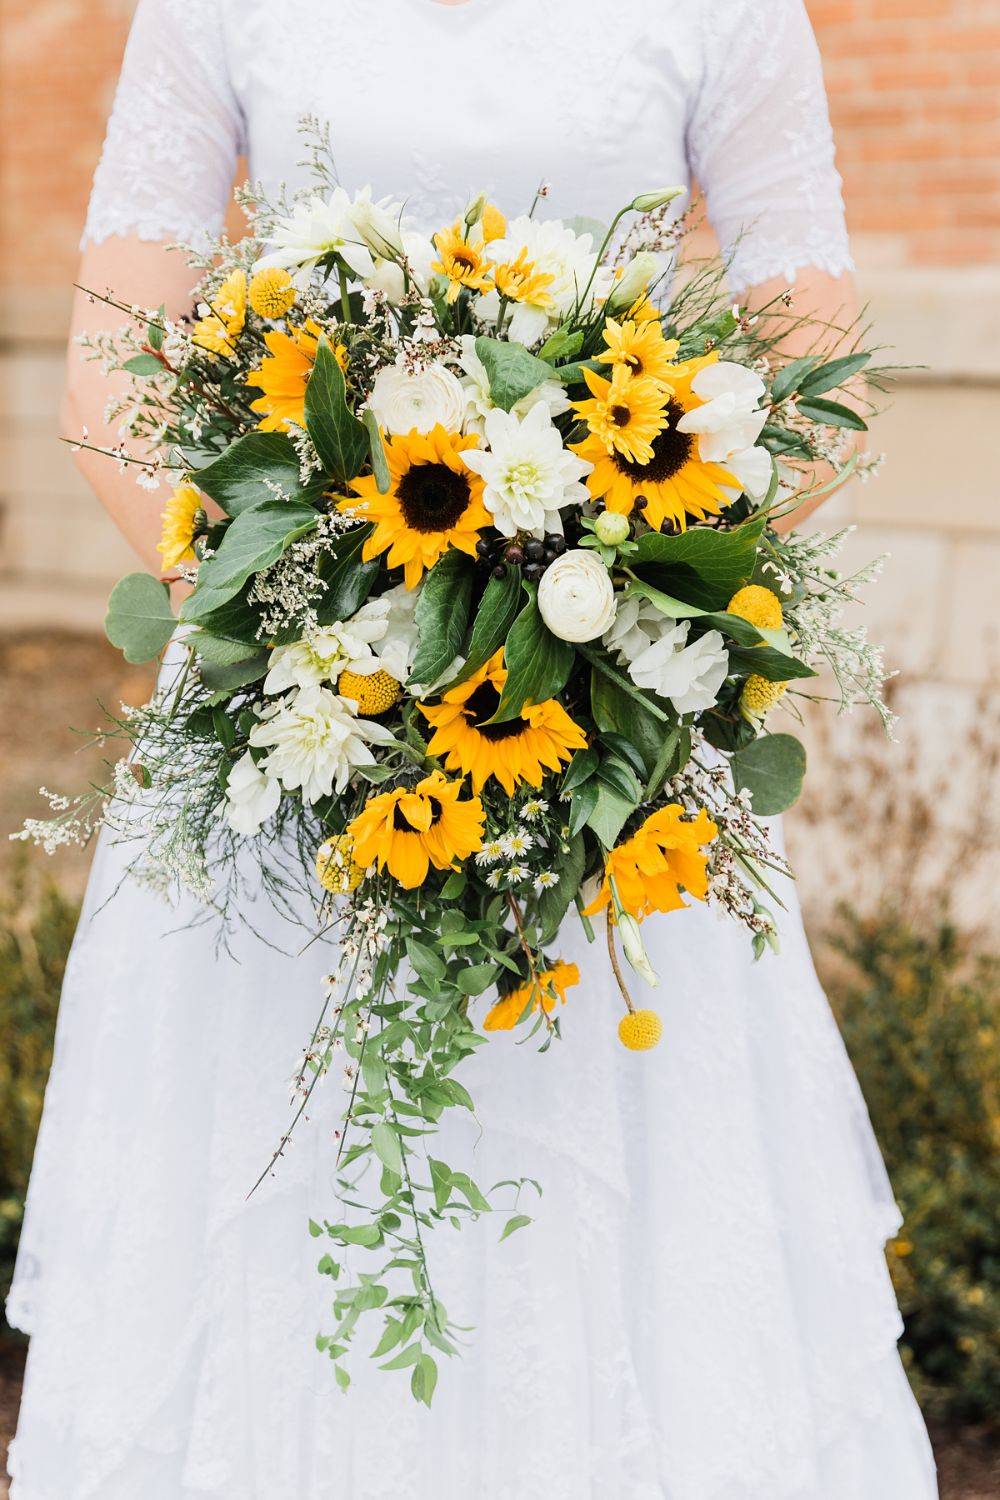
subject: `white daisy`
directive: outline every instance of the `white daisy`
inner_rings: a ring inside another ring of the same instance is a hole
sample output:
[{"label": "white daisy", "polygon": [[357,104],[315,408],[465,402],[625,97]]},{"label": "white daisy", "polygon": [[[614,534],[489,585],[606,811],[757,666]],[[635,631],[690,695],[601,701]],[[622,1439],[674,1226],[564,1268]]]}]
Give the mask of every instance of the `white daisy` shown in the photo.
[{"label": "white daisy", "polygon": [[504,853],[507,857],[512,858],[525,855],[534,846],[535,840],[531,834],[524,832],[512,832],[505,835],[501,841]]}]

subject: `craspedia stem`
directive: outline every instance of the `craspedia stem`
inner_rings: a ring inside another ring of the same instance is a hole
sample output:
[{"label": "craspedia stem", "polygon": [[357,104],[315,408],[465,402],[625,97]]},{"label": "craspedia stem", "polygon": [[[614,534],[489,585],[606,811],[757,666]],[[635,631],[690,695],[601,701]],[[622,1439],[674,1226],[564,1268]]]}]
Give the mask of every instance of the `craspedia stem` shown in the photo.
[{"label": "craspedia stem", "polygon": [[612,969],[629,1014],[635,1014],[635,1006],[622,975],[617,952],[614,933],[614,920],[610,903],[606,910],[606,934],[609,957]]}]

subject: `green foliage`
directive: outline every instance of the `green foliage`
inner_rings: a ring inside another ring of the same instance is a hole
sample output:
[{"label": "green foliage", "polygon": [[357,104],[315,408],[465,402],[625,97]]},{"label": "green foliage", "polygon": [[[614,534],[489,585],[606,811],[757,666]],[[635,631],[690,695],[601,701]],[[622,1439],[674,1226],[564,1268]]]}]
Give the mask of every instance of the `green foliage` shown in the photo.
[{"label": "green foliage", "polygon": [[475,342],[475,350],[486,371],[489,380],[491,400],[499,407],[508,413],[516,403],[547,379],[553,378],[554,371],[547,362],[534,356],[522,344],[478,336]]},{"label": "green foliage", "polygon": [[640,538],[635,552],[635,570],[642,580],[673,598],[709,611],[724,609],[733,595],[752,573],[766,518],[759,516],[731,531],[721,531],[706,527],[694,527],[675,536],[652,531]]},{"label": "green foliage", "polygon": [[793,805],[801,792],[806,769],[806,752],[800,741],[790,734],[764,734],[732,754],[731,764],[734,781],[738,790],[749,789],[754,814],[759,817],[775,816]]},{"label": "green foliage", "polygon": [[573,666],[574,652],[571,644],[554,636],[545,625],[538,608],[536,596],[533,590],[531,597],[517,618],[510,632],[505,649],[505,662],[508,674],[497,710],[490,722],[501,722],[517,717],[526,703],[540,703],[557,695],[565,685]]},{"label": "green foliage", "polygon": [[253,507],[276,498],[273,486],[277,486],[289,499],[313,501],[319,497],[323,486],[314,484],[304,490],[300,480],[300,463],[293,444],[285,434],[259,431],[242,436],[218,458],[194,475],[198,488],[217,502],[227,515],[234,517]]},{"label": "green foliage", "polygon": [[50,1063],[58,1000],[66,960],[77,918],[77,908],[47,882],[36,888],[29,882],[26,863],[16,862],[8,890],[0,895],[0,1156],[0,1302],[7,1293],[13,1269],[32,1155]]},{"label": "green foliage", "polygon": [[121,649],[127,661],[136,664],[152,660],[166,647],[176,626],[167,585],[149,574],[136,572],[121,579],[111,592],[105,622],[105,631],[111,643]]},{"label": "green foliage", "polygon": [[967,943],[945,919],[914,928],[896,910],[889,908],[869,919],[846,911],[836,937],[836,949],[851,965],[829,981],[831,996],[869,1108],[906,1224],[889,1249],[889,1263],[905,1323],[904,1354],[912,1381],[928,1416],[969,1422],[995,1419],[1000,1407],[1000,1256],[996,1236],[1000,1217],[1000,1174],[997,1169],[1000,1121],[1000,960],[972,954]]},{"label": "green foliage", "polygon": [[460,651],[464,640],[470,612],[474,567],[470,559],[457,549],[448,549],[426,576],[415,612],[419,643],[411,671],[411,681],[415,683],[433,683],[451,666]]},{"label": "green foliage", "polygon": [[348,482],[359,473],[370,451],[369,434],[363,423],[352,412],[347,404],[345,379],[328,341],[324,338],[319,341],[315,363],[306,388],[305,405],[306,427],[326,470],[342,483]]},{"label": "green foliage", "polygon": [[315,528],[319,515],[310,505],[280,500],[270,500],[241,513],[228,528],[216,553],[205,560],[199,569],[198,586],[181,607],[181,618],[186,622],[207,622],[207,618],[236,596],[253,575],[272,565],[292,542]]}]

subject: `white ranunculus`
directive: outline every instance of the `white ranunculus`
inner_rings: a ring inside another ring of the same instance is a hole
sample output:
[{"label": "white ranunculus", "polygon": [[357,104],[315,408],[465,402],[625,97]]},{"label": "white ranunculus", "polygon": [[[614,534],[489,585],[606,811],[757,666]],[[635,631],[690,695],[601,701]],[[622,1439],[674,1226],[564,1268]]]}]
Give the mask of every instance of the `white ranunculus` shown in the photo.
[{"label": "white ranunculus", "polygon": [[766,420],[767,411],[759,408],[760,399],[765,393],[765,386],[760,377],[742,365],[727,361],[719,361],[702,369],[691,382],[691,388],[702,404],[686,412],[677,423],[678,430],[699,435],[699,457],[704,462],[723,463],[730,456],[755,444]]},{"label": "white ranunculus", "polygon": [[616,316],[632,307],[647,291],[651,283],[660,279],[669,268],[669,258],[650,251],[639,251],[624,269],[622,274],[613,284],[605,305],[605,311]]},{"label": "white ranunculus", "polygon": [[264,691],[269,694],[280,694],[292,688],[301,688],[335,681],[341,672],[348,669],[363,675],[370,675],[378,669],[378,660],[371,646],[380,640],[385,628],[384,622],[355,618],[347,622],[338,622],[316,629],[300,640],[275,647],[269,656],[269,670],[264,681]]},{"label": "white ranunculus", "polygon": [[459,378],[443,364],[436,362],[414,373],[399,364],[384,367],[376,375],[368,402],[381,427],[391,434],[402,435],[414,430],[425,434],[439,424],[451,433],[461,431],[466,411],[465,391]]},{"label": "white ranunculus", "polygon": [[364,277],[373,270],[371,253],[361,238],[351,216],[352,202],[344,188],[336,187],[328,198],[318,192],[298,200],[289,214],[277,220],[269,242],[271,247],[257,263],[257,270],[277,266],[287,270],[312,267],[325,256],[336,252],[357,275]]},{"label": "white ranunculus", "polygon": [[[509,305],[508,335],[511,339],[529,345],[536,343],[576,305],[593,277],[597,259],[590,233],[579,235],[560,220],[536,220],[523,215],[508,221],[504,236],[489,245],[490,258],[498,264],[515,260],[522,251],[535,272],[551,278],[540,289],[536,303],[518,302]],[[500,309],[499,295],[494,289],[477,299],[477,312],[484,321],[495,321]],[[593,286],[586,300],[588,305],[596,293]]]},{"label": "white ranunculus", "polygon": [[618,658],[636,685],[670,700],[679,713],[700,712],[713,705],[728,673],[728,656],[721,632],[711,630],[691,644],[687,644],[690,627],[688,621],[675,621],[662,614],[653,604],[637,596],[620,600],[614,624],[604,634],[604,643]]},{"label": "white ranunculus", "polygon": [[490,411],[485,420],[486,448],[468,450],[462,455],[467,466],[484,478],[483,502],[501,534],[511,538],[520,530],[540,538],[547,532],[563,532],[559,510],[568,504],[585,502],[589,494],[581,479],[593,466],[568,451],[544,404],[535,404],[524,417],[498,409]]},{"label": "white ranunculus", "polygon": [[418,633],[415,621],[415,611],[421,588],[409,590],[403,585],[397,585],[375,598],[369,599],[349,622],[353,628],[369,622],[381,628],[382,633],[373,639],[377,670],[384,670],[401,684],[407,681],[418,644]]},{"label": "white ranunculus", "polygon": [[[425,293],[432,278],[432,266],[436,253],[432,241],[426,236],[417,232],[404,229],[402,233],[403,253],[407,263],[410,287]],[[374,254],[372,272],[364,278],[366,285],[382,291],[391,304],[397,305],[402,301],[407,289],[407,278],[399,261],[391,257]]]},{"label": "white ranunculus", "polygon": [[311,804],[335,791],[342,793],[355,766],[372,764],[375,760],[369,745],[373,742],[387,743],[392,737],[386,728],[372,721],[357,717],[354,701],[341,697],[321,685],[306,687],[276,702],[264,712],[250,733],[250,744],[270,751],[261,766],[267,775],[278,779],[287,790],[301,789],[303,799]]},{"label": "white ranunculus", "polygon": [[[483,435],[485,431],[485,421],[490,411],[497,409],[492,398],[488,374],[475,349],[475,336],[466,334],[461,336],[459,362],[465,375],[464,382],[467,404],[465,430]],[[554,379],[542,382],[518,401],[511,409],[513,415],[523,416],[536,405],[543,405],[553,418],[569,410],[570,402],[562,382]]]},{"label": "white ranunculus", "polygon": [[545,571],[539,583],[537,602],[543,621],[552,633],[564,641],[582,642],[591,640],[607,631],[615,616],[616,600],[610,574],[595,551],[580,548],[570,550],[554,560]]},{"label": "white ranunculus", "polygon": [[228,823],[235,832],[246,835],[256,834],[260,828],[277,810],[282,790],[278,781],[267,776],[258,769],[248,750],[231,769],[226,787],[225,815]]},{"label": "white ranunculus", "polygon": [[739,482],[742,491],[757,500],[766,494],[771,484],[773,469],[772,457],[765,448],[754,446],[729,454],[725,461],[725,467]]}]

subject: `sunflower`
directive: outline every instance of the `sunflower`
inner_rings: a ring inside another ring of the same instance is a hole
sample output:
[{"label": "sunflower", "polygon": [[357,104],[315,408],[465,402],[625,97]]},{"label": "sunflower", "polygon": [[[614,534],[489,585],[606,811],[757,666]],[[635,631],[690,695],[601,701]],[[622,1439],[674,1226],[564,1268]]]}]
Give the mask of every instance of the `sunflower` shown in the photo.
[{"label": "sunflower", "polygon": [[603,332],[606,351],[595,356],[599,361],[611,365],[613,370],[622,369],[633,377],[646,377],[662,383],[667,382],[679,345],[677,340],[666,340],[663,335],[662,326],[658,320],[637,321],[630,317],[620,322],[612,318],[608,319]]},{"label": "sunflower", "polygon": [[470,775],[475,790],[479,792],[492,775],[510,796],[519,781],[540,788],[546,771],[556,771],[570,760],[573,751],[586,747],[586,735],[555,699],[524,707],[520,716],[494,725],[487,722],[495,713],[507,675],[501,649],[487,664],[463,683],[445,693],[438,705],[419,705],[435,731],[428,747],[430,755],[443,757],[447,769]]},{"label": "sunflower", "polygon": [[488,525],[491,519],[482,502],[483,479],[465,466],[462,452],[478,446],[478,436],[451,433],[439,424],[426,434],[415,431],[394,437],[385,445],[390,474],[389,492],[380,493],[374,475],[353,480],[351,487],[362,503],[350,496],[341,499],[339,508],[360,515],[375,524],[373,532],[364,544],[363,559],[367,561],[388,550],[387,566],[403,568],[406,589],[416,589],[425,570],[430,569],[450,546],[474,556],[480,529]]},{"label": "sunflower", "polygon": [[496,265],[494,272],[494,283],[500,298],[541,308],[551,307],[552,298],[549,289],[556,278],[552,274],[539,271],[535,263],[527,258],[527,251],[522,246],[515,260]]},{"label": "sunflower", "polygon": [[653,911],[666,912],[686,907],[680,890],[699,900],[704,900],[707,892],[707,857],[701,853],[702,846],[716,839],[718,829],[702,808],[692,820],[685,819],[682,805],[670,804],[650,815],[638,831],[608,855],[601,890],[583,913],[590,917],[610,904],[612,879],[622,907],[639,920]]},{"label": "sunflower", "polygon": [[163,556],[161,571],[165,573],[183,562],[191,562],[196,560],[193,543],[198,531],[197,520],[199,513],[203,511],[204,501],[200,492],[194,485],[185,483],[177,487],[167,501],[161,519],[161,539],[156,548]]},{"label": "sunflower", "polygon": [[586,481],[594,499],[602,499],[609,510],[629,515],[641,498],[643,518],[653,529],[660,530],[666,521],[684,529],[689,515],[699,519],[718,514],[731,500],[730,490],[740,491],[739,481],[720,464],[700,460],[697,435],[680,432],[676,425],[684,413],[702,404],[690,386],[694,376],[717,356],[709,355],[667,368],[662,427],[653,438],[646,457],[638,460],[607,443],[591,422],[591,434],[571,449],[594,466]]},{"label": "sunflower", "polygon": [[435,234],[434,241],[439,257],[432,265],[432,270],[446,277],[449,283],[445,301],[451,303],[456,300],[462,288],[483,292],[489,290],[491,284],[491,268],[483,252],[482,243],[478,245],[466,237],[461,219],[456,219],[454,225]]},{"label": "sunflower", "polygon": [[347,833],[353,840],[352,861],[366,870],[376,863],[409,890],[424,884],[431,865],[440,870],[450,869],[456,860],[463,860],[482,847],[485,813],[478,796],[461,800],[461,783],[434,772],[411,789],[401,788],[373,796],[348,827]]},{"label": "sunflower", "polygon": [[209,310],[196,322],[193,341],[196,345],[220,356],[231,357],[235,354],[235,340],[242,331],[245,323],[247,300],[247,278],[244,270],[236,270],[226,277],[207,304]]},{"label": "sunflower", "polygon": [[[645,465],[653,457],[653,442],[669,421],[664,409],[669,395],[661,382],[647,377],[632,378],[625,367],[618,366],[609,381],[585,366],[582,373],[593,398],[571,403],[573,408],[587,424],[591,436],[584,441],[597,451],[633,465]],[[582,446],[578,445],[574,451],[582,453]]]},{"label": "sunflower", "polygon": [[541,1007],[549,1016],[557,1004],[566,1004],[566,990],[580,982],[578,965],[557,960],[553,967],[533,976],[526,982],[501,997],[486,1016],[483,1024],[486,1031],[511,1030],[517,1025],[526,1012],[533,1013]]},{"label": "sunflower", "polygon": [[[262,431],[287,431],[290,423],[303,427],[306,386],[316,359],[318,345],[324,330],[310,317],[302,326],[289,328],[286,332],[275,330],[265,334],[263,339],[270,355],[264,357],[259,367],[246,375],[246,384],[260,388],[263,393],[250,407],[262,415],[258,425]],[[342,370],[346,367],[346,349],[339,344],[333,351]]]}]

